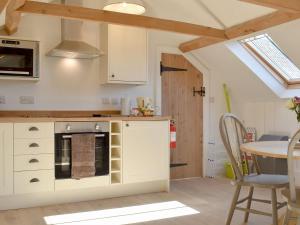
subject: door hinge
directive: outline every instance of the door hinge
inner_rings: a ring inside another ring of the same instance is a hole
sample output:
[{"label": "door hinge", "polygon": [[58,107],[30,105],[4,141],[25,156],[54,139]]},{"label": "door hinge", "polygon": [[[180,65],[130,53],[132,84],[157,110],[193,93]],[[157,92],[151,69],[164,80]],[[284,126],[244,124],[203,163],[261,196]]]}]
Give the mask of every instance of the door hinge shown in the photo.
[{"label": "door hinge", "polygon": [[193,86],[193,96],[197,96],[195,95],[198,94],[203,97],[205,97],[206,93],[206,89],[203,85],[200,89],[201,90],[196,90],[195,86],[194,88]]},{"label": "door hinge", "polygon": [[160,70],[161,76],[163,72],[175,72],[184,71],[188,71],[187,69],[179,68],[172,67],[168,67],[163,65],[161,61],[160,66]]}]

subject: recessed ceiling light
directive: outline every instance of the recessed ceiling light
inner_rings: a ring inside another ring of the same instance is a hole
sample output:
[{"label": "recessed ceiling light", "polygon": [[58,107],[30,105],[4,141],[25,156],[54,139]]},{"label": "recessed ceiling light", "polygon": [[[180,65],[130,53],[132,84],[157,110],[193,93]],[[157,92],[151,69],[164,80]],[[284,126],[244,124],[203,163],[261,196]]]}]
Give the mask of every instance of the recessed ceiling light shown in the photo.
[{"label": "recessed ceiling light", "polygon": [[140,15],[145,13],[146,9],[142,0],[107,0],[103,9],[104,10],[122,13],[131,14]]}]

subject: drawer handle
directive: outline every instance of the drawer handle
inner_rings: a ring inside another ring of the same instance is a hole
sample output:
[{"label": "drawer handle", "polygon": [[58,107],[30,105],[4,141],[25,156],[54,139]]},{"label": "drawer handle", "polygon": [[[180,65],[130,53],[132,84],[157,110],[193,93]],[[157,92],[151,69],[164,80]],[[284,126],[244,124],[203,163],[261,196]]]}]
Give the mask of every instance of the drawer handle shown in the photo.
[{"label": "drawer handle", "polygon": [[35,143],[32,143],[28,146],[31,148],[35,148],[39,147],[39,144]]},{"label": "drawer handle", "polygon": [[33,131],[38,131],[40,130],[36,127],[30,127],[28,130],[32,132]]},{"label": "drawer handle", "polygon": [[38,179],[38,178],[34,178],[30,180],[30,183],[36,183],[41,181]]},{"label": "drawer handle", "polygon": [[30,164],[35,163],[39,163],[39,160],[37,159],[33,159],[29,160],[29,162]]}]

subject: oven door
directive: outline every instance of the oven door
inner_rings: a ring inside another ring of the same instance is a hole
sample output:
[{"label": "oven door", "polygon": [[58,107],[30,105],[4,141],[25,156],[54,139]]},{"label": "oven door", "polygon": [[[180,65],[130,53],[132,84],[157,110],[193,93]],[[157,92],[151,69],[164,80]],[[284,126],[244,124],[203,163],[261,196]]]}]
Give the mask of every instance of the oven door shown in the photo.
[{"label": "oven door", "polygon": [[3,76],[15,76],[30,77],[34,77],[34,49],[23,48],[9,47],[0,47],[0,75]]},{"label": "oven door", "polygon": [[[55,179],[66,179],[71,178],[72,168],[72,133],[56,133],[55,136]],[[109,132],[96,132],[95,135],[95,170],[96,168],[95,176],[103,176],[109,174]]]}]

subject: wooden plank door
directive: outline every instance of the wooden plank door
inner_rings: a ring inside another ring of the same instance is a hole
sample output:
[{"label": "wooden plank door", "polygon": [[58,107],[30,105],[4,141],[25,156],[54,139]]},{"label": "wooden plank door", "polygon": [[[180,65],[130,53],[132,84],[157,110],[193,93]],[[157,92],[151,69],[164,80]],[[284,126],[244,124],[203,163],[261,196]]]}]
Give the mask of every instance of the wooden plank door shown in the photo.
[{"label": "wooden plank door", "polygon": [[[203,74],[199,71],[182,56],[181,55],[167,54],[163,53],[162,56],[162,64],[164,67],[168,67],[165,72],[162,72],[162,114],[166,116],[171,116],[176,121],[177,135],[177,144],[176,149],[171,149],[171,164],[178,164],[185,163],[188,165],[171,168],[171,178],[175,179],[195,177],[199,177],[203,176],[203,97],[198,94],[193,95],[193,88],[199,90],[203,85]],[[167,71],[173,68],[186,69],[186,71]]]}]

